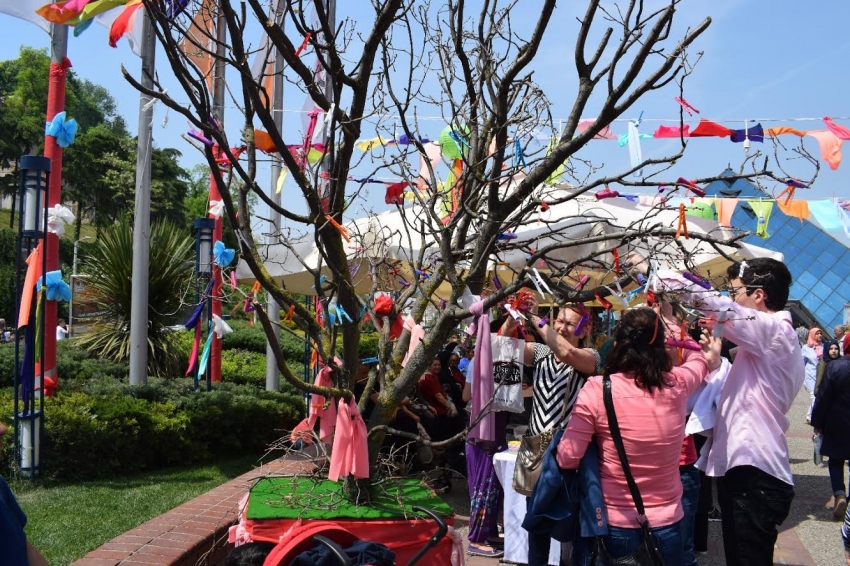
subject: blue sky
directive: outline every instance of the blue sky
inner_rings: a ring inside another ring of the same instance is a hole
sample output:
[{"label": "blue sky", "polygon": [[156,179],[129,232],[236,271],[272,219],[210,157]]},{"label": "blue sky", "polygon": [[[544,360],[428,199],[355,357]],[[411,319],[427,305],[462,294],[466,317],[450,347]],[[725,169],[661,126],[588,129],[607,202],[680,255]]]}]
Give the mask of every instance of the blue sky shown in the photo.
[{"label": "blue sky", "polygon": [[[850,117],[846,94],[848,85],[843,63],[850,55],[850,39],[846,34],[846,22],[850,20],[850,4],[839,2],[819,3],[819,7],[792,0],[724,0],[720,2],[701,2],[696,0],[684,3],[677,17],[680,29],[711,15],[713,22],[708,31],[697,41],[693,51],[703,51],[703,58],[686,86],[685,98],[701,111],[701,116],[718,121],[731,128],[743,128],[743,120],[805,118],[814,120],[783,124],[804,129],[823,129],[822,116]],[[77,74],[110,89],[131,129],[135,133],[139,96],[120,75],[121,63],[132,73],[138,75],[140,63],[123,41],[116,50],[107,45],[107,29],[94,25],[79,38],[70,38],[69,57]],[[561,3],[535,66],[535,78],[552,101],[554,117],[567,117],[575,88],[572,58],[574,21],[579,9],[568,3]],[[690,140],[687,154],[668,177],[684,176],[691,178],[719,173],[730,163],[734,168],[742,162],[743,146],[716,137]],[[0,14],[4,40],[0,45],[0,59],[15,58],[20,45],[47,48],[49,36],[33,25]],[[154,135],[157,146],[178,148],[184,153],[183,164],[187,168],[202,161],[202,157],[179,136],[188,129],[185,120],[172,112],[164,126],[165,109],[156,107]],[[659,124],[654,120],[678,118],[679,108],[673,100],[675,89],[666,89],[639,102],[631,119],[642,111],[644,120],[641,131],[651,133]],[[845,197],[850,161],[833,172],[821,161],[821,171],[815,186],[806,192],[798,192],[798,198]],[[628,150],[608,141],[597,141],[581,155],[603,165],[606,173],[626,168],[629,163]],[[660,157],[675,148],[669,140],[643,140],[643,157]],[[534,2],[521,0],[516,14],[518,30],[529,24]],[[175,92],[179,89],[170,76],[163,53],[158,53],[160,79]],[[370,6],[363,0],[340,2],[342,15]],[[799,160],[786,162],[790,174],[803,176],[811,172]],[[303,95],[297,93],[284,101],[287,109],[300,110],[304,103]],[[288,131],[300,129],[300,120],[288,114]],[[804,143],[811,153],[819,158],[820,151],[812,138]],[[619,135],[627,126],[622,121],[611,128]],[[442,125],[435,122],[430,136],[437,136]],[[778,122],[762,120],[763,127],[783,125]],[[836,121],[850,127],[850,118]],[[797,138],[784,137],[783,141],[793,144]],[[593,117],[592,103],[585,117]],[[695,126],[698,117],[685,121]]]}]

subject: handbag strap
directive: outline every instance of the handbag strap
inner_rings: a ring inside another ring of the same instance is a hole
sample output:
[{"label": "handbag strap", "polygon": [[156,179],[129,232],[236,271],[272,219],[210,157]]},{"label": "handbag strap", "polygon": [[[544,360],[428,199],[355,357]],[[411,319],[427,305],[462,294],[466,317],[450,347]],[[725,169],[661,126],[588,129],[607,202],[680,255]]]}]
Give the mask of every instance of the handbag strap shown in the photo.
[{"label": "handbag strap", "polygon": [[606,373],[603,378],[603,398],[609,423],[609,427],[628,485],[629,489],[638,512],[638,520],[642,527],[649,527],[648,522],[645,514],[645,510],[642,499],[637,485],[631,472],[613,403],[612,388],[612,382],[609,374]]}]

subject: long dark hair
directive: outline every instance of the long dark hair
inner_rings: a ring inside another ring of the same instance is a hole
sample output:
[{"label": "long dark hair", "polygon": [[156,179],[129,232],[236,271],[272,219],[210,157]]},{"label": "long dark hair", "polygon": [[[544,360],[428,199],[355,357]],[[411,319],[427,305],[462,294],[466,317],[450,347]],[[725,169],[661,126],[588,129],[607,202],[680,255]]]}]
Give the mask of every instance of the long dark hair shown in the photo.
[{"label": "long dark hair", "polygon": [[656,388],[671,386],[665,379],[664,374],[672,369],[672,364],[665,347],[664,325],[654,310],[649,308],[638,308],[624,312],[614,332],[614,345],[606,364],[606,374],[621,373],[632,374],[638,386],[652,394]]}]

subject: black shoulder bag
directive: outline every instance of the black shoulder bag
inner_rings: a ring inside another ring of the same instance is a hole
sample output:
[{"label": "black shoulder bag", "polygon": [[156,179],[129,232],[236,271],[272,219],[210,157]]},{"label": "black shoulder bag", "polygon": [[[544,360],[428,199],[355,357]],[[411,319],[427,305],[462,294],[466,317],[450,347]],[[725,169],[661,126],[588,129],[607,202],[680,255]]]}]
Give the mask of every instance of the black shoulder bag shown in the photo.
[{"label": "black shoulder bag", "polygon": [[643,541],[640,547],[631,554],[618,558],[612,558],[605,547],[602,537],[597,537],[594,546],[592,564],[600,566],[619,565],[644,566],[664,566],[663,562],[654,537],[651,532],[640,493],[631,472],[616,415],[614,408],[610,375],[606,374],[603,379],[603,397],[612,437],[634,502],[638,512],[638,520],[642,529]]}]

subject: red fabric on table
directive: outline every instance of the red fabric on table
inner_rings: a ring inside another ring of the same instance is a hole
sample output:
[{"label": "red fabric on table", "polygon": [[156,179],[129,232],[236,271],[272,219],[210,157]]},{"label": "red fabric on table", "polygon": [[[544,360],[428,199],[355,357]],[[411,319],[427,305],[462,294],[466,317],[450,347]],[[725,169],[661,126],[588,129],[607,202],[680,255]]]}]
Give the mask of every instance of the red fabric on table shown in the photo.
[{"label": "red fabric on table", "polygon": [[[406,564],[427,542],[437,529],[433,520],[399,520],[366,520],[362,521],[346,520],[338,520],[333,522],[360,539],[382,543],[396,553],[396,564]],[[276,519],[250,520],[243,517],[241,522],[252,541],[278,543],[283,535],[299,522],[292,519]],[[428,551],[419,563],[425,565],[451,565],[452,541],[448,535]],[[448,526],[453,527],[454,519],[446,517],[445,521]]]}]

